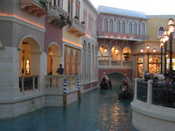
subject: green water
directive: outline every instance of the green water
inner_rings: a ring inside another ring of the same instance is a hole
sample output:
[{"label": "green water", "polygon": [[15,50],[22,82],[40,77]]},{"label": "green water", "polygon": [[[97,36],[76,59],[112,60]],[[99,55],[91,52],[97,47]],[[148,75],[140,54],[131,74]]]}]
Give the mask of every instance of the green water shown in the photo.
[{"label": "green water", "polygon": [[113,88],[112,90],[105,90],[101,91],[99,89],[88,93],[82,96],[81,102],[77,102],[68,106],[67,108],[45,108],[35,112],[25,115],[19,117],[14,119],[6,120],[0,120],[0,131],[137,131],[133,127],[131,123],[131,116],[130,101],[119,101],[117,92],[120,84],[119,79],[121,78],[117,77],[120,78],[112,80]]}]

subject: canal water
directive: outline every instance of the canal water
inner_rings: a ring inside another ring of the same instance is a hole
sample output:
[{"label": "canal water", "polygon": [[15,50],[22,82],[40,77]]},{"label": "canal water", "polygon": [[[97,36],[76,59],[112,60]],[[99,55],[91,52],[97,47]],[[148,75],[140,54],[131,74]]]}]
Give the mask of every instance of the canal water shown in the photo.
[{"label": "canal water", "polygon": [[119,83],[113,79],[113,90],[103,90],[103,91],[98,89],[83,95],[81,101],[75,103],[70,105],[66,108],[45,108],[29,114],[18,117],[13,119],[5,120],[0,120],[0,131],[136,131],[131,123],[131,114],[130,101],[120,101],[116,98],[118,98],[118,91]]}]

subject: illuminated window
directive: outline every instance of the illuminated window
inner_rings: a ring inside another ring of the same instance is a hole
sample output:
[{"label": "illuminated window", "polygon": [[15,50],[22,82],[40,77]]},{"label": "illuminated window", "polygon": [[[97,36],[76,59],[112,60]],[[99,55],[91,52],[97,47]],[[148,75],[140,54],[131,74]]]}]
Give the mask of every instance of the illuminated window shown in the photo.
[{"label": "illuminated window", "polygon": [[143,57],[138,57],[137,60],[137,76],[139,77],[143,77],[144,73],[144,66],[143,61],[144,61]]},{"label": "illuminated window", "polygon": [[160,56],[154,55],[150,56],[149,57],[149,72],[152,73],[160,73],[160,65],[161,67],[160,62]]},{"label": "illuminated window", "polygon": [[129,61],[131,56],[131,49],[126,47],[126,48],[123,49],[123,60],[125,61]]},{"label": "illuminated window", "polygon": [[112,47],[111,51],[112,61],[121,61],[121,51],[116,47]]}]

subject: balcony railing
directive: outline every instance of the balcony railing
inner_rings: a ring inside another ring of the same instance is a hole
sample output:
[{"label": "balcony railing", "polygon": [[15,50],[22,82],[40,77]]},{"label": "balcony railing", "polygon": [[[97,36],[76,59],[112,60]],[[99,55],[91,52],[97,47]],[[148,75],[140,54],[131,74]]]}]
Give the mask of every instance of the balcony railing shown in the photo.
[{"label": "balcony railing", "polygon": [[38,83],[39,77],[37,76],[30,76],[28,77],[19,77],[19,88],[21,92],[25,91],[38,89],[38,85],[39,81]]},{"label": "balcony railing", "polygon": [[62,7],[48,6],[47,12],[48,14],[48,23],[50,23],[58,26],[61,27],[65,26],[67,23],[67,16],[68,16],[66,11],[64,11],[64,9]]},{"label": "balcony railing", "polygon": [[135,95],[134,99],[137,100],[139,100],[148,104],[156,105],[160,106],[167,107],[175,108],[175,84],[172,83],[171,85],[165,81],[154,82],[151,80],[146,81],[138,79],[136,79],[135,84]]},{"label": "balcony railing", "polygon": [[45,7],[45,3],[44,5],[45,1],[43,0],[41,3],[41,0],[20,0],[21,9],[25,10],[27,12],[36,16],[40,17],[46,14]]},{"label": "balcony railing", "polygon": [[82,36],[85,35],[85,27],[83,23],[81,22],[80,21],[78,18],[73,18],[71,21],[70,19],[71,23],[71,24],[68,28],[68,32],[73,33],[78,36]]},{"label": "balcony railing", "polygon": [[97,32],[98,37],[101,38],[117,39],[122,40],[128,40],[141,41],[146,40],[148,37],[145,35],[138,35],[130,34],[124,33],[126,34],[115,32]]}]

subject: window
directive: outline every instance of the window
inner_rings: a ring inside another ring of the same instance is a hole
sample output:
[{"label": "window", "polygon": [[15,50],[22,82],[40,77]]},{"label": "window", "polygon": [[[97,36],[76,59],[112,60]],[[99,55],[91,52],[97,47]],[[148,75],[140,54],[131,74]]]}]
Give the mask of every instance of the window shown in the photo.
[{"label": "window", "polygon": [[76,0],[76,15],[80,20],[80,1],[78,0]]},{"label": "window", "polygon": [[64,55],[65,63],[65,74],[69,75],[72,74],[79,74],[80,72],[80,57],[81,59],[80,54],[80,50],[76,49],[66,46],[65,47]]},{"label": "window", "polygon": [[164,29],[163,27],[160,27],[158,31],[158,37],[161,37],[163,35]]},{"label": "window", "polygon": [[142,23],[142,33],[144,36],[145,32],[145,25],[146,24]]},{"label": "window", "polygon": [[112,47],[111,52],[112,57],[112,61],[121,61],[121,51],[116,47]]},{"label": "window", "polygon": [[106,18],[104,21],[104,31],[107,32],[108,32],[108,20]]},{"label": "window", "polygon": [[144,73],[144,63],[143,65],[144,61],[144,58],[142,57],[138,57],[137,60],[137,76],[139,77],[143,77]]},{"label": "window", "polygon": [[125,33],[125,22],[123,20],[122,27],[122,33]]},{"label": "window", "polygon": [[141,32],[141,24],[139,24],[139,28],[138,31],[139,29],[138,33],[140,36]]},{"label": "window", "polygon": [[113,20],[111,18],[110,23],[110,32],[113,32]]},{"label": "window", "polygon": [[121,32],[121,24],[119,20],[118,23],[118,32]]},{"label": "window", "polygon": [[123,48],[123,60],[125,61],[129,61],[131,56],[131,49],[127,47]]},{"label": "window", "polygon": [[137,34],[137,23],[135,23],[134,26],[134,33]]},{"label": "window", "polygon": [[131,35],[132,31],[132,23],[130,21],[129,26],[129,32]]},{"label": "window", "polygon": [[73,18],[73,0],[68,0],[68,13],[70,18]]},{"label": "window", "polygon": [[160,56],[154,55],[150,56],[149,57],[149,73],[160,73]]}]

